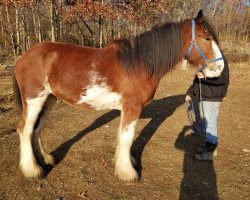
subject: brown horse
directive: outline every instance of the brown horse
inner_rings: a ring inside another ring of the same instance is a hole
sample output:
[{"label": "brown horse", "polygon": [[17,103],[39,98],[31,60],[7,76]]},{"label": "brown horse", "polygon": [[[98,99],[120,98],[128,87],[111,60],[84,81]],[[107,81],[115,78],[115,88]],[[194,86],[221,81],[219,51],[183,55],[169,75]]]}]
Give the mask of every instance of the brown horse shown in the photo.
[{"label": "brown horse", "polygon": [[[189,48],[193,33],[195,30],[195,41],[208,59],[213,59],[221,56],[217,37],[211,26],[200,11],[194,21],[196,26],[192,28],[191,19],[176,23],[169,23],[128,39],[118,40],[101,49],[91,48],[69,44],[46,42],[40,43],[32,47],[19,58],[15,67],[14,87],[19,104],[22,108],[22,116],[17,128],[20,138],[20,167],[25,177],[33,177],[41,175],[43,169],[38,163],[54,164],[54,157],[45,151],[39,136],[42,122],[44,118],[51,110],[57,98],[73,106],[81,108],[91,107],[97,109],[121,109],[121,120],[118,135],[118,143],[115,155],[115,173],[121,180],[133,180],[139,178],[133,166],[134,162],[130,150],[133,140],[136,123],[140,115],[142,108],[152,100],[161,78],[183,59]],[[225,63],[221,60],[215,62],[212,68],[207,67],[203,71],[207,77],[219,76]],[[205,62],[197,49],[193,48],[189,53],[188,61],[196,66],[203,65]]]}]

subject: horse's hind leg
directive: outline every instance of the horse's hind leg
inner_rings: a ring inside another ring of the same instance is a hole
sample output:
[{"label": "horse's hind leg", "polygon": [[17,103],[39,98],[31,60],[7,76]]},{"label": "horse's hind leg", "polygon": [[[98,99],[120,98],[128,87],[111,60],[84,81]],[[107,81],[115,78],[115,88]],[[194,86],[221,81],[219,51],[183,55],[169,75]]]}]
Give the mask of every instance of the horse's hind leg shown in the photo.
[{"label": "horse's hind leg", "polygon": [[23,100],[23,109],[22,118],[20,122],[19,123],[18,128],[17,130],[20,136],[20,167],[25,177],[35,177],[41,175],[42,171],[42,169],[37,163],[36,158],[34,154],[32,142],[32,140],[34,129],[35,124],[46,100],[49,94],[45,93],[44,94],[40,94],[35,98]]},{"label": "horse's hind leg", "polygon": [[124,106],[121,115],[121,119],[118,136],[118,145],[116,150],[115,159],[115,174],[121,179],[127,181],[138,179],[138,175],[132,164],[133,159],[131,155],[131,148],[134,136],[135,129],[136,123],[140,115],[141,109],[142,108],[138,105],[139,106],[134,105],[130,105],[129,107]]},{"label": "horse's hind leg", "polygon": [[50,112],[52,109],[57,99],[55,96],[51,95],[49,95],[45,102],[43,107],[41,111],[35,124],[34,131],[34,135],[32,139],[32,142],[34,150],[35,155],[37,159],[40,164],[44,164],[54,165],[54,159],[52,155],[46,152],[44,148],[43,147],[42,142],[40,138],[40,134],[42,125],[44,120]]}]

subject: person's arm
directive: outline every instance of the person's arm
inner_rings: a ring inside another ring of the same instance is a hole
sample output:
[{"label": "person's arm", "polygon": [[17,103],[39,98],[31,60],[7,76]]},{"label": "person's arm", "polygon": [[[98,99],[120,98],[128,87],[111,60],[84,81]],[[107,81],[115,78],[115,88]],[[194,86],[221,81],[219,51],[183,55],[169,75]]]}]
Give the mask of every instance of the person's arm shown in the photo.
[{"label": "person's arm", "polygon": [[205,85],[217,86],[224,85],[229,83],[229,79],[227,75],[227,74],[222,73],[219,77],[213,78],[211,78],[201,79],[201,83]]}]

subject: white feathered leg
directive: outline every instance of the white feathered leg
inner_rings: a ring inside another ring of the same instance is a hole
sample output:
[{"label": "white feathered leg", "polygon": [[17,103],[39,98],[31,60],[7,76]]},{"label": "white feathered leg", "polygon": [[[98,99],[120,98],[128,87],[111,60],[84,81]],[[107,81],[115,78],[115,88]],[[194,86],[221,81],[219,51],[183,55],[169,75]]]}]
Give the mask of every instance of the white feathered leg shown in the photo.
[{"label": "white feathered leg", "polygon": [[24,120],[23,127],[19,127],[20,143],[20,168],[23,173],[25,177],[36,177],[42,174],[42,168],[38,165],[34,154],[32,143],[32,139],[34,128],[34,126],[37,120],[39,114],[41,110],[48,95],[46,94],[42,94],[44,95],[39,95],[38,97],[31,99],[26,100],[27,106],[26,111],[23,112],[25,113],[23,117]]},{"label": "white feathered leg", "polygon": [[115,174],[121,179],[127,181],[131,181],[137,179],[138,179],[138,175],[131,162],[131,153],[130,151],[134,136],[135,128],[137,120],[137,119],[123,127],[121,122],[121,124],[119,129],[118,138],[118,146],[117,146],[115,158],[116,158],[115,169]]}]

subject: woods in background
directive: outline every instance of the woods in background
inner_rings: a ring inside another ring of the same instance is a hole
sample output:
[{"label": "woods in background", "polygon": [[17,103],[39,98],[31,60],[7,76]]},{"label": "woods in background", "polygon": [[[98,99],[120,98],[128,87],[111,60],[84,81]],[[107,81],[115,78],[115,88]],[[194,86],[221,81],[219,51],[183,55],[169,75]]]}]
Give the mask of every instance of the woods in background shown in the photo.
[{"label": "woods in background", "polygon": [[59,41],[84,45],[94,47],[102,47],[112,40],[119,38],[133,36],[164,22],[169,22],[178,21],[196,16],[197,12],[202,8],[205,14],[216,25],[221,40],[249,42],[249,21],[250,17],[248,0],[200,0],[196,1],[190,0],[178,0],[174,1],[170,0],[0,0],[0,63],[9,59],[14,59],[36,43],[43,41]]}]

